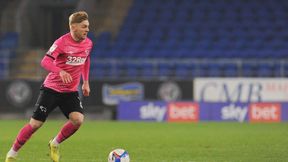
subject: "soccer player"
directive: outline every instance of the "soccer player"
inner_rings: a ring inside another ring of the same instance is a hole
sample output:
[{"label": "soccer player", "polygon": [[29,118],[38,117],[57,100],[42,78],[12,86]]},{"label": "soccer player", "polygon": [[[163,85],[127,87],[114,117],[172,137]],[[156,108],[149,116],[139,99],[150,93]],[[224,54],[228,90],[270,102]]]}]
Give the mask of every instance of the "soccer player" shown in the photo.
[{"label": "soccer player", "polygon": [[83,11],[79,11],[70,15],[69,22],[70,32],[62,36],[56,40],[44,57],[41,62],[41,66],[49,72],[43,84],[40,89],[40,93],[37,101],[35,105],[35,109],[29,123],[26,124],[19,132],[10,150],[7,154],[5,162],[11,162],[15,161],[19,150],[29,139],[32,135],[35,132],[42,126],[51,111],[52,112],[58,106],[68,120],[56,136],[49,142],[50,156],[53,162],[59,162],[60,155],[59,152],[59,144],[61,143],[75,133],[79,128],[84,120],[83,109],[78,93],[77,88],[79,86],[81,75],[83,80],[82,91],[84,96],[89,96],[90,90],[88,79],[89,79],[90,57],[90,52],[92,48],[92,41],[87,36],[89,29],[89,22],[87,13]]}]

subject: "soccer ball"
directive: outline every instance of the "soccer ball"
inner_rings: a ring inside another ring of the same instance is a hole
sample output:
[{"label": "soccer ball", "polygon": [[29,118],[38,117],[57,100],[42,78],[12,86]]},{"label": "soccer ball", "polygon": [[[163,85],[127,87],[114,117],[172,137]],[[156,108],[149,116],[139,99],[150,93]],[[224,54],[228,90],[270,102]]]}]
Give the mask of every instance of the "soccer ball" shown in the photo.
[{"label": "soccer ball", "polygon": [[108,158],[108,162],[130,162],[130,160],[128,152],[123,149],[116,149],[112,151],[109,154]]}]

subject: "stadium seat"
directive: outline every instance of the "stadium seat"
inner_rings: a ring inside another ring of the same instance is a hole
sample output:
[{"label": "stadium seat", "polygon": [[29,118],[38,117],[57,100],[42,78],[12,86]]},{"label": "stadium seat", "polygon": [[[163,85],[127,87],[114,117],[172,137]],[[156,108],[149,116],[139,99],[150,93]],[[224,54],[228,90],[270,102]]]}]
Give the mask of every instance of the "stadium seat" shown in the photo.
[{"label": "stadium seat", "polygon": [[[223,59],[237,59],[242,60],[243,65],[219,65],[207,63],[206,65],[199,64],[194,67],[186,67],[181,65],[173,67],[159,63],[156,67],[157,71],[154,75],[165,76],[174,76],[180,78],[203,76],[210,77],[224,76],[227,77],[243,76],[250,77],[267,77],[280,76],[282,72],[275,66],[269,66],[257,64],[253,66],[245,61],[256,60],[260,58],[281,59],[286,58],[288,50],[287,46],[288,40],[288,33],[286,29],[288,25],[285,15],[286,11],[282,4],[286,4],[285,0],[279,0],[279,4],[271,0],[263,0],[259,6],[259,0],[230,0],[229,2],[224,0],[217,1],[213,0],[202,1],[198,0],[183,0],[179,1],[175,0],[163,1],[161,0],[145,2],[141,0],[135,0],[122,25],[116,38],[111,42],[111,33],[103,33],[97,38],[100,44],[95,51],[96,57],[105,58],[112,58],[124,60],[127,58],[144,59],[167,59],[171,60],[176,59],[202,59],[206,60]],[[139,73],[134,73],[132,69],[129,74],[139,75]],[[144,76],[144,70],[140,70],[140,75]]]},{"label": "stadium seat", "polygon": [[237,69],[240,69],[236,63],[231,63],[227,64],[224,64],[223,67],[223,73],[224,77],[235,77],[240,76],[239,74],[239,70]]}]

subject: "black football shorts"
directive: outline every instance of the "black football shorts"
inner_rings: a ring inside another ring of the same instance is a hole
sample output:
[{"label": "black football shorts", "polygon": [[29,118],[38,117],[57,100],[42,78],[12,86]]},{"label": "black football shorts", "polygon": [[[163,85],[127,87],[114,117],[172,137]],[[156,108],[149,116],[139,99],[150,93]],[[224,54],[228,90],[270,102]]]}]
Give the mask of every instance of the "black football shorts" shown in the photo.
[{"label": "black football shorts", "polygon": [[79,112],[83,114],[83,107],[81,102],[79,96],[78,92],[73,92],[61,93],[48,88],[47,88],[43,86],[40,89],[40,93],[38,97],[37,101],[35,105],[35,110],[33,113],[32,118],[40,121],[45,122],[45,121],[50,113],[57,107],[59,107],[62,112],[66,117],[68,120],[70,112]]}]

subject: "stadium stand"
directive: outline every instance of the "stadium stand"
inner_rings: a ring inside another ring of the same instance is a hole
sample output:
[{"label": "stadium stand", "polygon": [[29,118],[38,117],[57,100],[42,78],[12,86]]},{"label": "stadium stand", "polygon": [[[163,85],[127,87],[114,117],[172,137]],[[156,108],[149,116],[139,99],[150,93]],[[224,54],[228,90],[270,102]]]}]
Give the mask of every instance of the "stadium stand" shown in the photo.
[{"label": "stadium stand", "polygon": [[[286,45],[288,40],[287,17],[288,2],[284,0],[213,0],[162,0],[152,1],[134,0],[131,6],[127,4],[122,6],[125,10],[130,6],[129,11],[125,17],[126,11],[114,11],[118,21],[106,18],[113,13],[108,11],[111,4],[107,4],[105,9],[106,19],[102,15],[98,17],[96,12],[92,14],[93,20],[98,18],[99,26],[103,26],[95,34],[89,32],[89,36],[96,44],[92,54],[91,72],[94,79],[111,79],[115,78],[168,79],[191,79],[197,77],[288,77],[286,55],[288,49]],[[2,32],[0,36],[0,51],[1,59],[0,63],[1,71],[7,71],[0,76],[6,76],[10,58],[15,56],[15,51],[24,33]],[[6,1],[0,2],[0,9],[13,2]],[[77,1],[62,1],[68,3]],[[92,6],[91,11],[96,11]],[[124,18],[123,23],[118,23]],[[0,16],[4,14],[0,10]],[[91,25],[96,23],[92,20]]]},{"label": "stadium stand", "polygon": [[[275,1],[273,0],[265,0],[261,1],[255,0],[164,0],[151,1],[135,0],[116,38],[112,39],[111,34],[106,32],[97,37],[96,44],[93,54],[95,60],[108,59],[124,60],[133,58],[141,60],[146,59],[155,59],[173,60],[166,64],[164,62],[153,64],[153,74],[148,72],[151,66],[139,65],[137,67],[128,65],[122,67],[128,70],[127,76],[161,76],[170,76],[182,79],[199,76],[212,77],[218,76],[227,77],[239,76],[252,77],[276,77],[281,76],[281,70],[277,65],[284,63],[277,60],[286,59],[288,37],[286,12],[288,8],[288,2],[284,0]],[[211,60],[204,64],[186,65],[181,61],[175,60],[190,60]],[[245,60],[255,60],[257,63],[259,58],[276,60],[277,63],[265,62],[258,64],[251,62],[246,63]],[[238,61],[222,65],[213,61],[222,59],[241,60],[240,66]],[[97,79],[99,72],[95,67],[96,77]]]},{"label": "stadium stand", "polygon": [[0,78],[3,79],[8,77],[9,71],[10,67],[9,69],[10,59],[14,57],[15,57],[15,49],[17,48],[18,44],[18,34],[14,32],[7,32],[0,36]]}]

